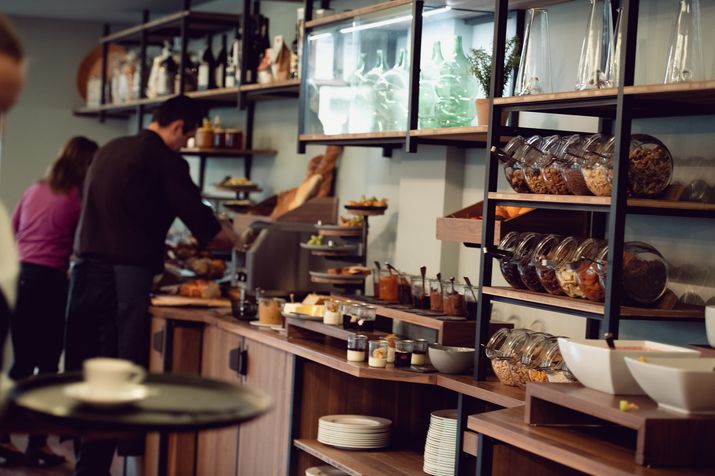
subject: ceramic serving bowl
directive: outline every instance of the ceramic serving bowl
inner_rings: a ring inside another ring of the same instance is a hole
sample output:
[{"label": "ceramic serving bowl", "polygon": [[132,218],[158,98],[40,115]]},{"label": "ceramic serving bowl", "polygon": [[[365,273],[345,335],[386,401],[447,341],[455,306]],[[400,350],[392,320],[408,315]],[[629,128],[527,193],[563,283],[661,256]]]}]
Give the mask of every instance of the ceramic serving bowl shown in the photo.
[{"label": "ceramic serving bowl", "polygon": [[684,414],[694,414],[715,415],[715,358],[670,358],[645,356],[644,361],[638,358],[630,357],[625,358],[626,365],[636,381],[649,397],[656,401],[660,408]]},{"label": "ceramic serving bowl", "polygon": [[652,356],[677,358],[684,357],[699,357],[700,351],[655,342],[638,340],[615,340],[616,349],[609,349],[605,340],[558,338],[559,347],[567,367],[580,383],[589,388],[611,394],[636,395],[643,395],[644,393],[629,371],[624,360],[627,357]]},{"label": "ceramic serving bowl", "polygon": [[429,346],[428,352],[429,358],[433,366],[440,372],[451,374],[459,374],[465,372],[473,367],[475,349],[466,347],[455,347],[433,344]]}]

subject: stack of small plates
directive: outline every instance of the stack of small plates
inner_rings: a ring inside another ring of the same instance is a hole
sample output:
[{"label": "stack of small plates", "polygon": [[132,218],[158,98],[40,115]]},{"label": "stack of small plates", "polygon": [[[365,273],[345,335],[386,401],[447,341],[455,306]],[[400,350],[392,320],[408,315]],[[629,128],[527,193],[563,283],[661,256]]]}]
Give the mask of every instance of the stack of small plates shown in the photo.
[{"label": "stack of small plates", "polygon": [[330,466],[321,466],[319,467],[312,467],[307,469],[305,475],[308,476],[350,476],[346,473]]},{"label": "stack of small plates", "polygon": [[318,441],[324,444],[347,449],[369,449],[382,448],[389,445],[391,421],[387,419],[375,417],[358,415],[329,415],[319,418]]},{"label": "stack of small plates", "polygon": [[423,471],[428,474],[435,476],[454,476],[456,442],[457,434],[457,410],[440,410],[431,413],[430,425],[425,445]]}]

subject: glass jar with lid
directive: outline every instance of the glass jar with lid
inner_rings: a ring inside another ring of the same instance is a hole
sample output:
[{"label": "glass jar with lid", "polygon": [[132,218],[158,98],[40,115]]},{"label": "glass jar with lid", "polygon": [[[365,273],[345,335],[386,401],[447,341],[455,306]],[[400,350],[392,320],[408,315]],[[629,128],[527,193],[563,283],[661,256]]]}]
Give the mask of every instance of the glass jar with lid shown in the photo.
[{"label": "glass jar with lid", "polygon": [[539,260],[536,264],[536,268],[542,287],[549,293],[555,295],[563,295],[564,291],[557,276],[557,270],[569,262],[577,249],[580,243],[578,238],[570,236],[563,239],[557,246],[553,247],[543,258],[540,255]]},{"label": "glass jar with lid", "polygon": [[611,137],[607,140],[591,150],[585,151],[583,159],[581,161],[581,168],[584,179],[588,188],[593,195],[600,196],[611,196],[613,177],[615,137]]},{"label": "glass jar with lid", "polygon": [[504,148],[499,150],[492,149],[492,153],[502,162],[505,176],[512,189],[518,193],[529,193],[530,189],[525,179],[523,158],[525,154],[533,148],[537,148],[542,140],[540,136],[533,136],[527,139],[517,136],[510,140]]},{"label": "glass jar with lid", "polygon": [[443,297],[442,301],[444,314],[448,316],[462,317],[466,317],[467,313],[465,297],[465,289],[464,285],[452,282],[444,283],[443,290]]},{"label": "glass jar with lid", "polygon": [[586,196],[592,195],[584,179],[582,171],[582,161],[586,153],[597,148],[600,143],[608,138],[600,134],[595,134],[586,136],[575,134],[565,139],[559,151],[559,155],[562,160],[555,164],[560,171],[568,189],[572,194]]},{"label": "glass jar with lid", "polygon": [[668,266],[666,260],[658,250],[646,243],[633,241],[624,243],[623,269],[622,278],[625,296],[632,302],[643,305],[653,304],[661,298],[668,288]]},{"label": "glass jar with lid", "polygon": [[437,279],[431,279],[429,282],[429,300],[430,304],[429,306],[429,310],[435,312],[443,312],[443,291],[445,283]]},{"label": "glass jar with lid", "polygon": [[670,184],[673,174],[673,158],[667,147],[657,138],[644,134],[636,134],[631,136],[630,143],[628,182],[629,195],[636,197],[657,195],[663,192]]},{"label": "glass jar with lid", "polygon": [[570,143],[580,140],[581,135],[575,134],[571,136],[560,138],[544,148],[544,155],[540,163],[539,167],[541,171],[542,178],[548,189],[549,193],[557,195],[570,195],[572,193],[568,186],[564,176],[563,170],[569,165],[564,155]]},{"label": "glass jar with lid", "polygon": [[[544,288],[541,283],[539,275],[537,270],[537,266],[541,260],[545,259],[548,255],[561,241],[561,237],[552,234],[543,236],[534,247],[528,258],[526,257],[518,262],[519,273],[522,281],[529,290],[536,292],[543,292]],[[517,253],[521,253],[521,249],[517,249]]]},{"label": "glass jar with lid", "polygon": [[603,242],[592,238],[590,238],[583,241],[568,259],[563,262],[556,270],[556,275],[564,293],[568,296],[574,298],[584,298],[578,283],[578,268],[585,263],[591,263],[596,257],[601,249]]},{"label": "glass jar with lid", "polygon": [[586,299],[597,302],[603,302],[605,298],[605,287],[602,283],[604,280],[601,275],[605,273],[606,267],[603,265],[607,262],[608,246],[604,244],[593,261],[584,260],[579,265],[577,272],[577,281],[582,294]]},{"label": "glass jar with lid", "polygon": [[519,274],[518,263],[513,260],[515,250],[521,242],[521,234],[516,232],[509,232],[501,241],[497,249],[504,253],[499,257],[501,273],[509,285],[518,289],[526,289]]},{"label": "glass jar with lid", "polygon": [[541,140],[538,146],[531,147],[525,150],[522,160],[525,179],[531,193],[540,194],[547,194],[551,193],[542,172],[545,167],[553,160],[548,151],[556,145],[560,140],[558,135],[552,135]]},{"label": "glass jar with lid", "polygon": [[532,382],[547,382],[548,378],[544,364],[546,353],[556,340],[554,337],[548,334],[536,334],[531,336],[529,342],[524,349],[521,358],[521,363],[525,368],[527,372],[528,380]]},{"label": "glass jar with lid", "polygon": [[568,369],[561,353],[558,343],[559,337],[555,337],[549,341],[546,350],[545,350],[542,362],[539,368],[545,371],[549,383],[567,383],[576,382],[577,380]]},{"label": "glass jar with lid", "polygon": [[523,351],[528,343],[532,332],[525,329],[510,329],[502,328],[493,335],[488,342],[485,348],[486,357],[490,359],[493,370],[500,381],[504,384],[510,386],[525,387],[528,377],[528,373],[521,363],[521,358]]},{"label": "glass jar with lid", "polygon": [[[515,249],[511,260],[512,266],[515,266],[518,272],[519,278],[522,283],[522,288],[528,288],[528,286],[535,286],[538,281],[538,276],[536,276],[536,283],[532,280],[526,281],[523,279],[522,274],[527,275],[522,272],[530,261],[534,251],[537,246],[544,237],[544,235],[533,233],[525,233],[520,236],[520,241],[518,245]],[[540,283],[539,282],[537,290],[541,288]]]}]

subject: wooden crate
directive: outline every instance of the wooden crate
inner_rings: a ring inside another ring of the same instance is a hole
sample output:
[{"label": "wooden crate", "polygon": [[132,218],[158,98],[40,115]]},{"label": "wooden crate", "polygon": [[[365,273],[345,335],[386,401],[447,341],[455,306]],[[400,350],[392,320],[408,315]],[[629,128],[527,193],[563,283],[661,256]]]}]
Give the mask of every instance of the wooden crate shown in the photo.
[{"label": "wooden crate", "polygon": [[[540,384],[528,383],[524,419],[527,424],[578,428],[609,425],[614,426],[604,435],[617,435],[625,429],[635,432],[635,442],[634,459],[637,464],[652,466],[714,466],[715,462],[711,455],[715,452],[715,416],[689,416],[660,410],[656,402],[646,396],[615,396],[583,387],[579,384]],[[638,409],[625,412],[620,410],[619,405],[622,398],[638,405]]]},{"label": "wooden crate", "polygon": [[[512,231],[523,232],[553,233],[566,236],[570,235],[583,236],[588,235],[589,229],[588,214],[584,212],[563,210],[555,210],[535,209],[520,216],[506,220],[496,220],[495,225],[495,244],[499,243],[504,235]],[[481,217],[483,210],[483,201],[457,211],[446,216],[437,218],[436,235],[437,240],[464,243],[470,245],[481,245],[483,219],[474,217]]]}]

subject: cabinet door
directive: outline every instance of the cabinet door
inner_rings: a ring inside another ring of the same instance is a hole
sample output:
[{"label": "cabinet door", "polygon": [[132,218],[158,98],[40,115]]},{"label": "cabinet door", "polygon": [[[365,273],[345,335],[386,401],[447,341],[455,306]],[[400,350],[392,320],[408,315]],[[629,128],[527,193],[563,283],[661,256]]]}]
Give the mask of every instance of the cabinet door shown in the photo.
[{"label": "cabinet door", "polygon": [[[197,476],[233,476],[237,475],[238,426],[224,429],[203,431],[199,433],[198,445]],[[241,383],[242,377],[236,370],[232,370],[229,364],[232,352],[240,351],[242,337],[222,330],[212,326],[207,328],[204,334],[204,341],[202,363],[202,376],[237,383]],[[253,473],[257,476],[262,473]]]},{"label": "cabinet door", "polygon": [[238,476],[284,476],[287,472],[288,455],[290,450],[289,434],[291,417],[292,371],[293,355],[283,351],[249,339],[245,339],[244,348],[247,361],[245,384],[270,395],[274,401],[273,408],[269,413],[241,426],[239,432]]},{"label": "cabinet door", "polygon": [[[163,373],[164,369],[164,352],[166,340],[166,319],[157,317],[152,317],[151,322],[149,349],[149,371],[155,373]],[[158,474],[160,445],[160,437],[159,433],[153,432],[146,435],[144,467],[144,474],[147,476],[155,476]]]}]

